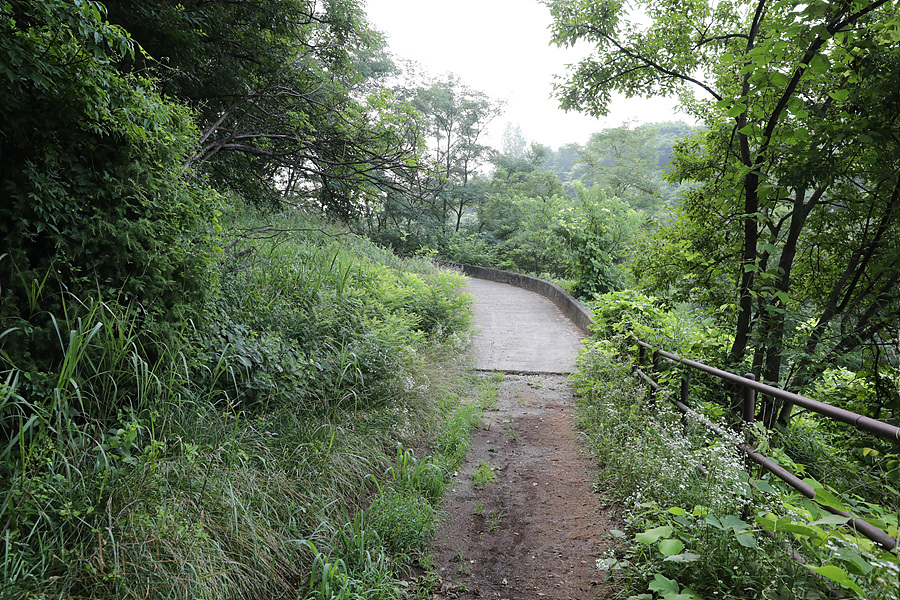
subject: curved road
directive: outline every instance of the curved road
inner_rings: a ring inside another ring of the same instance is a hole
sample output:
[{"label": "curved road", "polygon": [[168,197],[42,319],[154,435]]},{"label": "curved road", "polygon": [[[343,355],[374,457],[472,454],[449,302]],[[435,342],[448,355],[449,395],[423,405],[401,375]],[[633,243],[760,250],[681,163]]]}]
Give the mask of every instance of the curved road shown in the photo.
[{"label": "curved road", "polygon": [[465,289],[473,298],[475,327],[480,331],[475,335],[476,351],[476,369],[483,371],[501,371],[520,374],[567,374],[575,371],[575,357],[578,352],[583,335],[567,317],[547,298],[511,285],[473,278],[469,278]]},{"label": "curved road", "polygon": [[[566,600],[613,596],[615,583],[605,588],[595,564],[610,544],[609,529],[623,527],[610,511],[603,511],[604,496],[592,493],[596,465],[574,424],[572,409],[576,401],[573,386],[565,374],[574,371],[575,360],[583,335],[546,297],[505,284],[469,278],[466,291],[474,298],[475,325],[482,330],[476,338],[477,366],[480,370],[507,372],[503,377],[481,376],[497,394],[483,409],[483,424],[473,432],[467,459],[458,467],[443,506],[445,517],[433,545],[434,564],[440,575],[440,588],[433,596],[438,600]],[[476,483],[476,474],[483,471],[489,466],[493,481]]]}]

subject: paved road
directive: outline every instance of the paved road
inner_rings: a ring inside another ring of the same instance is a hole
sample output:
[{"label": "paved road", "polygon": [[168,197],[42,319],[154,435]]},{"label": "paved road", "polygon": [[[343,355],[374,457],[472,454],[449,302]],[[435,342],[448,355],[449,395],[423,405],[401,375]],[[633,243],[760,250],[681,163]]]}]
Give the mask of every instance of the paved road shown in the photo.
[{"label": "paved road", "polygon": [[480,330],[475,337],[477,362],[475,367],[480,370],[496,370],[517,373],[572,373],[575,369],[575,360],[583,335],[559,310],[551,301],[540,295],[509,285],[469,277],[466,290],[474,299],[474,320],[476,329]]}]

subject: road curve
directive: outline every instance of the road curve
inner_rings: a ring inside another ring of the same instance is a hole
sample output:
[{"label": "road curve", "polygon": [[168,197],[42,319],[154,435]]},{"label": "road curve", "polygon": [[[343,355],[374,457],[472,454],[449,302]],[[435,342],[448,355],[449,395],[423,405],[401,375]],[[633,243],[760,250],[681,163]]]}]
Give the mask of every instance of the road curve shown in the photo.
[{"label": "road curve", "polygon": [[473,299],[476,353],[476,370],[531,374],[567,374],[575,371],[575,357],[584,336],[572,322],[548,299],[535,293],[510,285],[469,277],[465,290]]}]

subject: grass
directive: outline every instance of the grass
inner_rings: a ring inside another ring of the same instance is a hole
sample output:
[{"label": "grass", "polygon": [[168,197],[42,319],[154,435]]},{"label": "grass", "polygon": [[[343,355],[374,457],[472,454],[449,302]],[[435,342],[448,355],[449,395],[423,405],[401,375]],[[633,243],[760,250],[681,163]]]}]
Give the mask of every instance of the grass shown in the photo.
[{"label": "grass", "polygon": [[[149,310],[64,295],[66,314],[41,314],[39,293],[35,292],[34,325],[0,328],[0,510],[0,598],[36,597],[79,598],[255,599],[260,597],[401,598],[409,592],[401,581],[433,533],[449,471],[466,455],[471,428],[480,421],[480,408],[464,402],[468,312],[455,275],[438,272],[423,261],[404,262],[364,241],[298,215],[288,215],[279,227],[311,230],[269,239],[241,239],[218,266],[218,287],[202,321],[184,322],[181,330],[161,333]],[[272,223],[246,212],[222,217],[228,231],[249,231]],[[48,370],[18,370],[20,348],[40,349]]]},{"label": "grass", "polygon": [[502,378],[502,373],[500,373],[500,379],[496,379],[496,374],[489,378],[481,378],[478,390],[477,405],[483,410],[495,411],[499,409],[499,389],[498,385]]},{"label": "grass", "polygon": [[488,527],[489,531],[493,532],[500,528],[502,524],[502,520],[508,515],[508,511],[506,509],[502,509],[502,510],[492,513],[488,521]]},{"label": "grass", "polygon": [[470,478],[475,488],[480,488],[485,487],[489,484],[494,482],[497,478],[495,471],[496,467],[483,460],[481,460]]}]

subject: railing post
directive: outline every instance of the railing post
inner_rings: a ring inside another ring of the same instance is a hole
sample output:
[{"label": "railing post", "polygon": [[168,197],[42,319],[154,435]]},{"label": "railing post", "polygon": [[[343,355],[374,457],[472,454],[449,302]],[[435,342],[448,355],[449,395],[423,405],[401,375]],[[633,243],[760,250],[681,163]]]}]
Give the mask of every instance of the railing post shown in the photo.
[{"label": "railing post", "polygon": [[[660,357],[658,351],[654,350],[652,355],[651,364],[652,362],[651,371],[651,378],[654,378],[658,372],[659,368]],[[651,387],[650,396],[651,405],[655,404],[656,390]]]},{"label": "railing post", "polygon": [[[680,401],[684,406],[688,406],[688,400],[690,388],[690,370],[684,366],[682,369],[682,374],[680,390]],[[681,416],[682,426],[686,434],[689,427],[688,415],[684,412]]]},{"label": "railing post", "polygon": [[[753,423],[755,419],[756,393],[754,389],[745,386],[743,389],[742,416],[742,420],[746,423]],[[748,373],[743,377],[755,381],[757,377],[752,373]]]}]

